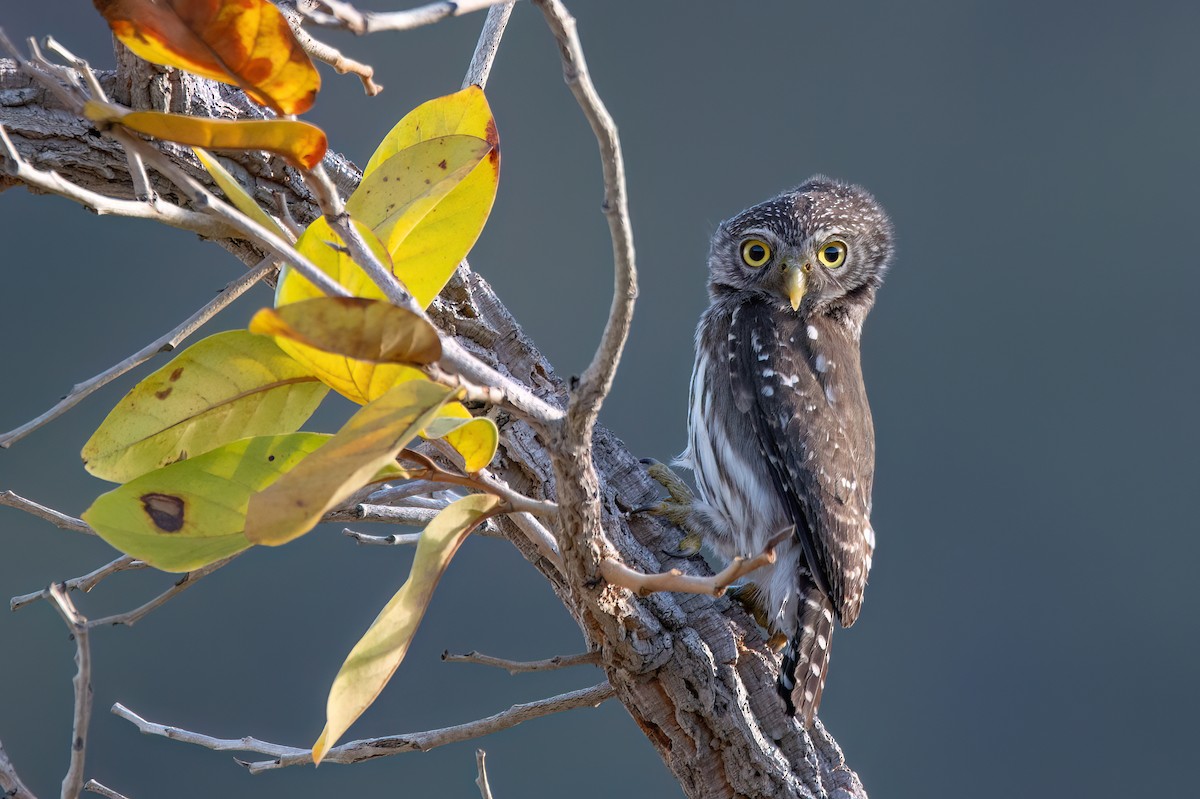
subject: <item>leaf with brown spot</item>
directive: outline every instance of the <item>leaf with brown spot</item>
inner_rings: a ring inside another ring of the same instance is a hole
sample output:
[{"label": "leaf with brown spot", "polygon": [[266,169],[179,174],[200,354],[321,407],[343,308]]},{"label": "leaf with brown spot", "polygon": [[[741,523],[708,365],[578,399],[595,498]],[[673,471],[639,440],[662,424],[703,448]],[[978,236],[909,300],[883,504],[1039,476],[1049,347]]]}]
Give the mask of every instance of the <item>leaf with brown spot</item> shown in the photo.
[{"label": "leaf with brown spot", "polygon": [[276,545],[288,542],[312,529],[326,512],[345,500],[377,474],[432,420],[451,397],[452,390],[431,382],[414,380],[397,386],[358,411],[329,442],[283,479],[253,497],[250,502],[245,529],[246,538],[253,543]]},{"label": "leaf with brown spot", "polygon": [[87,442],[81,452],[86,470],[103,479],[121,483],[179,459],[182,453],[200,454],[245,436],[291,433],[301,427],[329,390],[303,366],[285,354],[271,339],[241,331],[230,331],[206,338],[179,353],[169,364],[145,378],[121,400]]},{"label": "leaf with brown spot", "polygon": [[[131,130],[157,138],[201,148],[268,151],[279,155],[296,165],[310,169],[322,160],[327,149],[327,140],[323,131],[314,125],[294,120],[222,120],[151,111],[128,111],[118,106],[91,100],[85,103],[84,115],[93,121],[120,125]],[[267,225],[269,230],[277,225]]]},{"label": "leaf with brown spot", "polygon": [[274,309],[262,309],[251,319],[249,332],[285,338],[322,351],[360,360],[381,363],[429,364],[439,360],[442,354],[439,332],[424,319],[410,311],[385,301],[351,297],[322,297],[290,304]]},{"label": "leaf with brown spot", "polygon": [[468,535],[497,508],[500,499],[492,495],[476,494],[459,499],[441,511],[422,533],[408,579],[382,610],[364,635],[354,647],[336,676],[327,701],[327,724],[313,747],[314,762],[318,763],[350,726],[374,701],[393,675],[405,656],[438,582],[452,558]]},{"label": "leaf with brown spot", "polygon": [[423,103],[400,120],[381,142],[364,169],[364,180],[396,154],[419,143],[443,136],[466,135],[482,139],[492,146],[486,157],[429,211],[404,239],[390,247],[397,275],[421,305],[426,308],[439,293],[478,238],[489,215],[497,191],[500,163],[499,139],[495,122],[483,90],[475,85],[464,90]]},{"label": "leaf with brown spot", "polygon": [[252,545],[243,534],[247,506],[252,495],[272,484],[331,439],[327,434],[294,433],[287,435],[244,438],[195,457],[143,475],[97,498],[82,516],[104,541],[126,554],[165,571],[182,572],[196,569],[244,550]]},{"label": "leaf with brown spot", "polygon": [[294,36],[284,16],[267,0],[93,0],[95,7],[105,17],[117,38],[138,56],[154,63],[177,67],[202,76],[241,87],[253,100],[282,114],[300,114],[310,109],[320,87],[320,76]]}]

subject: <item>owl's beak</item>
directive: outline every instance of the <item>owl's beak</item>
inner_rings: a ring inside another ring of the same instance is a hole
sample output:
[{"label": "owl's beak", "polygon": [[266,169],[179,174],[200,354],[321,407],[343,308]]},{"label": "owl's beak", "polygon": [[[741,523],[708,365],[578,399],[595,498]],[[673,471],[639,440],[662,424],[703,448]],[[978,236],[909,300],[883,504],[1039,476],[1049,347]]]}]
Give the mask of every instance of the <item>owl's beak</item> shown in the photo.
[{"label": "owl's beak", "polygon": [[784,271],[784,287],[788,295],[793,311],[797,311],[807,290],[807,268],[788,264]]}]

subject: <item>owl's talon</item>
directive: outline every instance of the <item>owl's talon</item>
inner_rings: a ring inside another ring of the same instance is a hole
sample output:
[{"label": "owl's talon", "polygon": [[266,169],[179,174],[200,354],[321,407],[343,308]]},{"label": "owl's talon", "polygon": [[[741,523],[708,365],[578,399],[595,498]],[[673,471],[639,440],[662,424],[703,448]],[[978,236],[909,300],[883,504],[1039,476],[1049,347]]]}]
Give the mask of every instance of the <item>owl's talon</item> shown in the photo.
[{"label": "owl's talon", "polygon": [[730,587],[726,594],[732,600],[737,603],[748,613],[752,616],[757,624],[764,629],[770,630],[772,626],[765,611],[763,593],[760,586],[753,582],[744,582]]},{"label": "owl's talon", "polygon": [[777,632],[772,634],[766,643],[771,650],[777,653],[782,651],[787,644],[789,639],[787,635],[781,632]]},{"label": "owl's talon", "polygon": [[703,545],[703,540],[700,534],[694,533],[690,533],[680,540],[678,547],[674,550],[664,549],[663,553],[671,557],[686,559],[693,557],[699,554]]}]

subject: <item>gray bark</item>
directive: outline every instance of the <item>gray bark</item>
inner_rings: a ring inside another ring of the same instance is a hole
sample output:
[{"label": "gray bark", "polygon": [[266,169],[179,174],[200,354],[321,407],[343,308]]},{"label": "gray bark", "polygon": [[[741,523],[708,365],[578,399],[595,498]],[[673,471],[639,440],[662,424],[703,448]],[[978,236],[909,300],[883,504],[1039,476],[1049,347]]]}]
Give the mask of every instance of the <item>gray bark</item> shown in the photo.
[{"label": "gray bark", "polygon": [[[544,442],[525,422],[501,414],[502,446],[491,470],[514,488],[531,496],[556,500],[562,507],[562,530],[590,530],[592,535],[562,539],[568,575],[561,575],[507,522],[503,525],[512,543],[544,574],[600,658],[618,697],[690,797],[795,797],[866,798],[866,791],[819,720],[810,736],[785,713],[774,684],[778,662],[753,620],[731,601],[695,595],[657,594],[642,598],[600,581],[596,567],[602,555],[616,555],[633,568],[651,572],[672,568],[708,574],[703,562],[670,558],[682,533],[652,516],[626,512],[654,501],[660,492],[636,458],[611,432],[597,427],[590,448],[565,440]],[[10,62],[0,60],[0,118],[20,152],[36,167],[54,170],[79,185],[114,196],[133,197],[126,159],[115,143],[93,131],[88,123],[62,110]],[[527,385],[544,398],[566,406],[568,390],[483,279],[463,265],[431,311],[438,324],[484,360]],[[239,92],[121,56],[119,73],[102,76],[114,98],[135,106],[229,118],[263,116]],[[260,200],[272,207],[277,191],[290,198],[293,214],[303,223],[318,213],[296,173],[277,159],[252,155],[237,158]],[[325,164],[342,188],[356,186],[359,175],[346,160],[334,155]],[[217,240],[246,263],[256,263],[261,255],[245,242]],[[198,178],[205,175],[182,148],[163,145]],[[156,185],[167,199],[179,200],[169,185]],[[0,191],[14,181],[0,174]]]}]

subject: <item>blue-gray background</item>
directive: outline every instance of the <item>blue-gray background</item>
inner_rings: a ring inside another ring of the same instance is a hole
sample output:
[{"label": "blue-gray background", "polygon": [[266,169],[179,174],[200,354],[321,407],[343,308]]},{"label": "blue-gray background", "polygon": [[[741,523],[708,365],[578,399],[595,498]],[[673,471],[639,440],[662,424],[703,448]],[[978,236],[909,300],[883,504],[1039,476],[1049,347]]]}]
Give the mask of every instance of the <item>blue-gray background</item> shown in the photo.
[{"label": "blue-gray background", "polygon": [[[573,2],[596,82],[623,133],[642,284],[638,315],[617,386],[602,417],[637,453],[665,459],[682,448],[693,323],[703,307],[706,242],[716,222],[818,171],[866,184],[893,213],[899,257],[867,327],[863,349],[879,442],[875,519],[880,543],[862,621],[838,637],[822,717],[876,797],[1188,795],[1198,713],[1195,520],[1197,223],[1199,6],[1181,3],[911,2],[600,3]],[[475,794],[472,743],[345,768],[294,769],[251,778],[224,755],[141,735],[105,710],[118,700],[152,718],[228,737],[247,735],[304,745],[320,730],[326,688],[346,651],[404,577],[410,552],[357,548],[328,528],[280,550],[254,551],[137,625],[94,633],[96,711],[87,774],[135,797]],[[8,429],[39,413],[68,389],[168,329],[242,269],[227,254],[184,233],[126,220],[97,219],[66,201],[13,190],[0,195],[2,381],[0,427]],[[611,272],[595,146],[561,79],[556,50],[537,12],[519,5],[488,88],[503,140],[503,176],[496,210],[471,258],[564,375],[584,367],[609,304]],[[596,682],[593,669],[518,677],[437,660],[442,648],[530,658],[580,650],[579,633],[538,576],[501,541],[471,540],[449,570],[407,662],[353,737],[455,724],[518,702]],[[523,725],[485,740],[497,796],[680,796],[678,787],[620,705],[612,703]],[[418,102],[457,89],[483,18],[480,14],[413,32],[338,42],[373,62],[387,92],[367,100],[354,79],[325,73],[326,88],[311,118],[327,127],[333,146],[361,164],[393,121]],[[68,757],[72,647],[51,608],[0,614],[0,737],[28,782],[43,795],[55,793]],[[133,377],[88,399],[67,418],[0,453],[0,486],[78,514],[104,486],[81,470],[76,452]],[[113,554],[103,543],[0,509],[0,597],[25,592],[99,566]],[[99,66],[111,65],[105,28],[86,2],[7,3],[0,20],[13,38],[51,33]],[[114,578],[79,603],[92,616],[133,606],[169,581],[139,572]],[[264,289],[225,313],[211,329],[236,327],[269,298]],[[332,402],[316,425],[331,430],[348,406]]]}]

